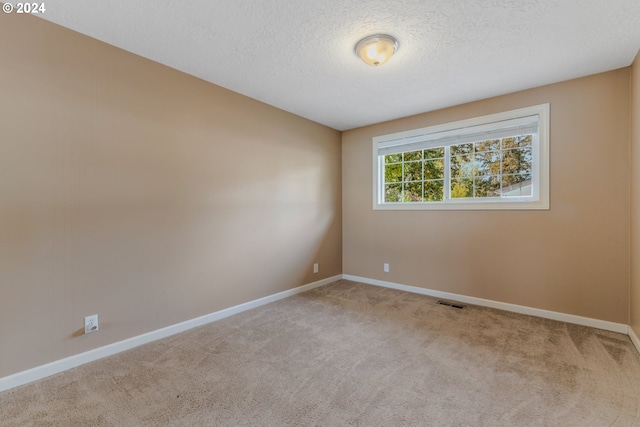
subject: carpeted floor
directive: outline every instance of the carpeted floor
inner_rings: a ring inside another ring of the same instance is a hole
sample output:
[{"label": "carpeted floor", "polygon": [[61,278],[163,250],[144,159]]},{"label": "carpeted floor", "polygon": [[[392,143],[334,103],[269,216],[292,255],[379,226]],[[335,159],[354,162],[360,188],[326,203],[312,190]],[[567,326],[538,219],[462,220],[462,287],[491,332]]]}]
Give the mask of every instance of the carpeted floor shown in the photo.
[{"label": "carpeted floor", "polygon": [[474,306],[462,310],[439,305],[430,297],[345,281],[339,282],[155,342],[4,393],[0,394],[0,426],[15,426],[441,426],[640,426],[640,356],[625,335]]}]

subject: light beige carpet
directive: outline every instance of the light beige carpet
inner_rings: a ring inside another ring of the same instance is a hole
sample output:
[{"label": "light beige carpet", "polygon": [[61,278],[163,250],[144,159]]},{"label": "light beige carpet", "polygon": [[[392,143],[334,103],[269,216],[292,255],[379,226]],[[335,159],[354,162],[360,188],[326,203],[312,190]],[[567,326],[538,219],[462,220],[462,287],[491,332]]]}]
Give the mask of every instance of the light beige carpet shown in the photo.
[{"label": "light beige carpet", "polygon": [[53,377],[0,394],[0,425],[7,426],[348,426],[640,426],[640,357],[625,335],[473,306],[460,310],[435,304],[435,298],[345,281],[341,281],[68,371]]}]

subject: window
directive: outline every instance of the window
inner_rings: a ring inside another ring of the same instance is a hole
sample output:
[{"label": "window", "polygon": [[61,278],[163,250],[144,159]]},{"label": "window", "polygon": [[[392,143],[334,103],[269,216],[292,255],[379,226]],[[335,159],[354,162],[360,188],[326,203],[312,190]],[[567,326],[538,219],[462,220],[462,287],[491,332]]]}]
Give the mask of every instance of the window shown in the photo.
[{"label": "window", "polygon": [[373,138],[374,176],[374,209],[549,209],[548,141],[549,103],[532,107],[420,129],[377,137]]}]

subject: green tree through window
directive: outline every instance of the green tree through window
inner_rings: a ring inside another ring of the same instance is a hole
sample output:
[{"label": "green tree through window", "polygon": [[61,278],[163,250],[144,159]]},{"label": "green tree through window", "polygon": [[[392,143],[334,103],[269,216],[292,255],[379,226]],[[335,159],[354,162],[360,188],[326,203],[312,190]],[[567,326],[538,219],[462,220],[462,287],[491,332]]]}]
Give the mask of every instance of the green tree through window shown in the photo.
[{"label": "green tree through window", "polygon": [[[450,199],[518,197],[531,195],[532,153],[533,136],[530,134],[466,143],[384,155],[384,203],[403,203],[443,201],[445,197],[445,189],[448,184]],[[448,158],[449,168],[445,172],[445,165]]]}]

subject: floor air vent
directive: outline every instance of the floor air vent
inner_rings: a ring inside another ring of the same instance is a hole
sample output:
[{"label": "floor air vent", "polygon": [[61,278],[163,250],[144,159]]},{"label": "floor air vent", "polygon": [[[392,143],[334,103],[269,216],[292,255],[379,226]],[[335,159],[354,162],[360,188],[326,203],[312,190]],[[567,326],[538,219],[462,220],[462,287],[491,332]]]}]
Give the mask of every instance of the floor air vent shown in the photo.
[{"label": "floor air vent", "polygon": [[438,300],[437,303],[438,305],[442,305],[458,309],[463,309],[466,307],[463,305],[447,301],[442,300]]}]

